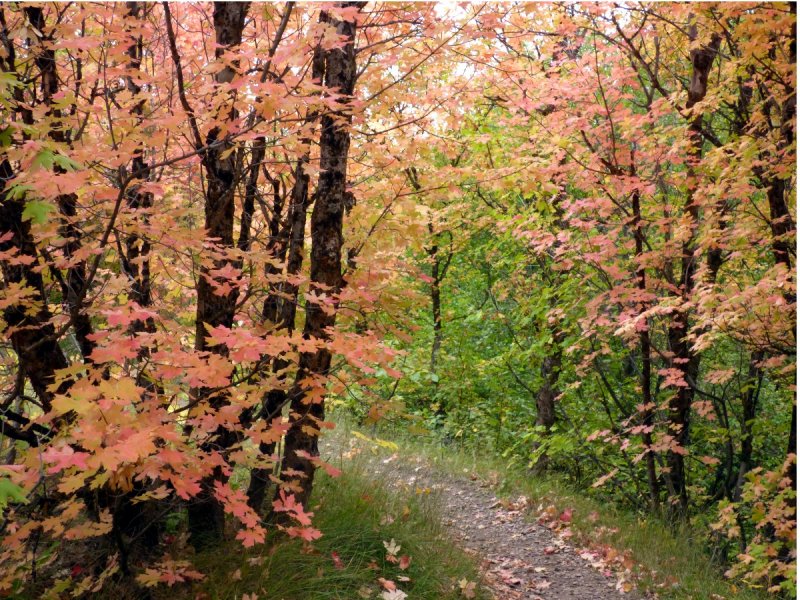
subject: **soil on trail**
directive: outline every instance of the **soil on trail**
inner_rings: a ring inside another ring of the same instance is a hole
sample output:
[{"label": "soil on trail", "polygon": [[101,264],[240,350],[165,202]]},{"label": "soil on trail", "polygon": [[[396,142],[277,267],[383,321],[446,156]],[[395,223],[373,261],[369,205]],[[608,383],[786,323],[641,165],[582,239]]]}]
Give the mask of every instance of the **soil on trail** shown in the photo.
[{"label": "soil on trail", "polygon": [[497,600],[577,600],[630,599],[641,598],[635,592],[624,593],[618,577],[593,552],[574,548],[551,529],[530,519],[531,507],[525,497],[514,501],[502,501],[491,491],[491,485],[467,474],[462,477],[441,472],[419,457],[401,457],[396,454],[389,457],[375,457],[368,467],[391,485],[411,489],[413,493],[433,493],[439,497],[442,517],[454,541],[467,552],[476,555],[481,564],[484,577],[483,586]]}]

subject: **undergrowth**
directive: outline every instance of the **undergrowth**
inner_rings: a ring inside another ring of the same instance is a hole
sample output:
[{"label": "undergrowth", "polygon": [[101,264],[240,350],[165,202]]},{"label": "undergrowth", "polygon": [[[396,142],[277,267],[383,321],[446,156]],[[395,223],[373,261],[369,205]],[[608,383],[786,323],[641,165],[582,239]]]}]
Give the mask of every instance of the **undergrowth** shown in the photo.
[{"label": "undergrowth", "polygon": [[[471,558],[442,539],[443,534],[435,503],[430,497],[388,488],[384,481],[367,472],[365,462],[357,458],[348,461],[341,476],[333,479],[321,472],[317,475],[311,509],[314,513],[314,526],[322,531],[323,537],[310,545],[274,533],[264,545],[245,550],[239,542],[233,541],[188,558],[195,569],[206,575],[203,580],[190,584],[179,584],[172,587],[160,586],[153,590],[153,600],[239,600],[245,598],[264,600],[370,599],[393,598],[387,591],[393,584],[411,599],[454,599],[462,597],[460,582],[475,582],[480,577]],[[110,589],[107,597],[119,600],[120,596]]]}]

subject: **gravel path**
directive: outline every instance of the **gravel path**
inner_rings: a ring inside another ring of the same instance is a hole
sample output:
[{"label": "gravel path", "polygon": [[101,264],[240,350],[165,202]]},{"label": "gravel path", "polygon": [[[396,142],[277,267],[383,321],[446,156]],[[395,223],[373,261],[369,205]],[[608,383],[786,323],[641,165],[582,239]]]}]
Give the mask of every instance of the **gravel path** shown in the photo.
[{"label": "gravel path", "polygon": [[549,527],[526,519],[531,509],[524,497],[512,502],[499,500],[487,484],[467,475],[459,477],[437,471],[418,457],[402,458],[395,454],[390,457],[374,457],[368,467],[394,485],[425,493],[429,490],[439,497],[443,520],[456,543],[481,561],[485,586],[496,600],[576,600],[633,599],[641,597],[634,592],[623,593],[619,579],[594,552],[574,548]]}]

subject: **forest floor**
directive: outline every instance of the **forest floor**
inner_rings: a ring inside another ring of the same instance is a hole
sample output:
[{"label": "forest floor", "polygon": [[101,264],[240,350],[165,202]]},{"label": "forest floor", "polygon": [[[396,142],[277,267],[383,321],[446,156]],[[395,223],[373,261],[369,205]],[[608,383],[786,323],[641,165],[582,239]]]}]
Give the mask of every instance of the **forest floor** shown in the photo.
[{"label": "forest floor", "polygon": [[[465,469],[460,473],[442,469],[425,457],[400,451],[390,452],[367,453],[365,469],[404,493],[433,494],[438,500],[440,515],[450,540],[443,539],[442,543],[454,543],[473,556],[480,565],[483,576],[483,592],[498,600],[601,600],[609,598],[639,598],[631,582],[631,564],[602,550],[577,547],[570,543],[572,535],[569,525],[571,514],[568,509],[560,513],[551,506],[538,505],[529,498],[505,499],[495,494],[496,482]],[[462,590],[462,595],[471,598],[471,590]]]}]

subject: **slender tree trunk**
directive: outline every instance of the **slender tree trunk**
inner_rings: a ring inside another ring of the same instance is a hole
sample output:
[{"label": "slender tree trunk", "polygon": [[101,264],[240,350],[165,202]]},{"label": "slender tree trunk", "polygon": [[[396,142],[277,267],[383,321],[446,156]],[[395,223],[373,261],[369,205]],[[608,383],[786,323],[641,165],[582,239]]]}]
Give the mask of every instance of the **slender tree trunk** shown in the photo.
[{"label": "slender tree trunk", "polygon": [[[214,244],[222,252],[234,246],[234,232],[235,192],[238,173],[232,145],[220,137],[220,127],[214,127],[208,133],[202,159],[206,177],[205,214],[206,237],[215,240]],[[236,293],[218,294],[209,280],[212,276],[207,268],[202,268],[197,286],[197,304],[195,348],[199,350],[225,354],[225,346],[207,346],[206,327],[224,326],[230,328],[233,324],[236,300]],[[200,548],[217,543],[224,535],[224,512],[222,504],[214,497],[214,482],[226,480],[221,468],[217,467],[213,475],[202,480],[200,493],[188,506],[189,530],[193,546]],[[216,46],[215,55],[218,60],[225,52],[241,43],[248,3],[216,2],[213,14]],[[228,449],[236,440],[235,433],[221,427],[214,434],[214,440],[205,442],[202,446],[205,452]],[[205,389],[196,390],[198,397],[207,401],[211,408],[220,409],[227,401],[225,395]],[[237,64],[233,63],[218,71],[213,77],[218,85],[233,81]],[[231,100],[222,110],[228,110],[218,118],[233,122],[239,114]],[[214,269],[220,269],[232,263],[230,259],[218,258],[214,260]]]},{"label": "slender tree trunk", "polygon": [[[354,199],[347,189],[347,162],[350,143],[349,125],[352,118],[349,105],[354,89],[356,77],[355,39],[356,22],[331,19],[331,23],[344,41],[343,46],[328,52],[325,70],[325,83],[328,88],[338,90],[342,97],[336,110],[323,116],[321,122],[319,182],[311,221],[310,294],[320,298],[307,301],[304,337],[324,340],[328,338],[328,329],[335,325],[336,311],[325,311],[320,304],[322,297],[335,299],[343,284],[342,277],[343,215]],[[308,395],[307,377],[316,379],[316,385],[325,385],[322,381],[328,374],[332,356],[328,349],[323,348],[311,353],[301,353],[295,382],[288,395],[291,400],[290,428],[286,435],[282,472],[283,482],[296,490],[295,498],[306,507],[312,490],[315,467],[308,457],[318,456],[318,440],[321,422],[324,418],[324,395],[318,394]],[[344,7],[363,7],[361,2],[345,2],[338,5]]]},{"label": "slender tree trunk", "polygon": [[[655,405],[653,401],[651,380],[652,372],[652,366],[650,353],[651,347],[649,323],[646,319],[640,326],[639,343],[642,360],[640,383],[642,390],[642,424],[644,428],[642,438],[646,454],[645,458],[647,471],[651,510],[655,512],[659,509],[660,497],[659,483],[656,470],[655,456],[652,450],[652,433],[654,425],[654,413]],[[634,224],[635,248],[635,256],[637,261],[637,288],[642,296],[647,295],[647,282],[646,269],[642,261],[645,240],[641,210],[640,194],[638,190],[633,193],[632,202],[632,208]],[[647,304],[643,297],[640,301],[640,310],[642,314],[646,311]]]},{"label": "slender tree trunk", "polygon": [[[787,193],[791,193],[791,174],[785,179],[776,175],[772,180],[768,190],[772,235],[773,233],[772,248],[776,264],[783,264],[789,274],[794,275],[796,287],[796,271],[792,264],[792,258],[795,254],[796,236],[796,225],[788,208]],[[796,107],[797,99],[794,80],[790,80],[788,97],[781,108],[781,129],[782,137],[778,147],[778,152],[791,152],[796,161],[796,148],[792,150],[796,140]],[[788,457],[793,457],[787,463],[784,475],[790,479],[789,489],[797,490],[797,404],[795,391],[792,399],[790,427],[786,452]],[[787,290],[784,294],[784,298],[788,305],[792,307],[791,332],[796,346],[796,292]],[[789,49],[791,64],[797,65],[797,49],[796,28],[792,27]],[[796,523],[797,513],[797,500],[795,495],[789,499],[791,514],[787,517]],[[789,7],[796,20],[796,3],[792,2]],[[789,559],[789,546],[782,553],[782,559]]]},{"label": "slender tree trunk", "polygon": [[436,375],[437,362],[442,342],[443,333],[442,328],[441,301],[441,280],[442,276],[441,269],[440,251],[433,225],[432,219],[428,220],[428,229],[432,242],[427,250],[431,264],[431,281],[430,286],[431,308],[433,331],[433,336],[430,359],[430,371],[432,375]]},{"label": "slender tree trunk", "polygon": [[[692,385],[696,382],[699,369],[699,357],[693,352],[691,343],[688,337],[690,326],[688,311],[685,307],[679,307],[674,314],[668,330],[668,342],[672,357],[670,366],[681,373],[685,385],[678,387],[669,403],[669,425],[672,444],[667,453],[668,471],[665,478],[670,492],[673,512],[683,518],[687,515],[689,500],[688,496],[684,457],[688,447],[691,408],[694,396]],[[691,299],[695,281],[696,266],[694,229],[698,221],[699,211],[695,201],[697,165],[702,155],[703,138],[702,131],[703,114],[693,116],[689,126],[690,145],[687,170],[688,190],[683,213],[688,216],[692,225],[692,232],[682,246],[682,255],[680,265],[680,298],[683,305]],[[692,50],[691,57],[693,67],[687,109],[691,109],[706,97],[709,75],[719,49],[721,39],[715,34],[709,44]],[[695,37],[697,32],[692,29],[691,38]]]},{"label": "slender tree trunk", "polygon": [[[110,492],[102,499],[104,506],[113,508],[113,521],[114,535],[120,555],[120,568],[123,574],[129,574],[128,556],[131,544],[146,550],[152,550],[158,542],[159,502],[151,500],[134,504],[130,501],[145,489],[143,482],[134,482],[132,491],[125,494]],[[131,283],[130,298],[142,307],[152,306],[150,267],[150,243],[147,238],[136,233],[129,233],[125,239],[125,252],[121,257],[123,268]],[[140,144],[134,151],[130,166],[132,180],[126,192],[127,209],[145,226],[149,220],[149,211],[153,205],[153,194],[142,190],[140,186],[150,178],[150,168],[146,161],[144,144]],[[126,3],[127,28],[131,31],[131,44],[128,48],[128,74],[126,78],[126,88],[135,99],[141,94],[141,87],[136,82],[140,74],[143,51],[142,36],[132,32],[144,22],[144,2],[130,1]],[[136,381],[144,390],[145,395],[161,393],[160,385],[148,378],[144,370],[140,370]],[[137,320],[130,324],[130,332],[134,335],[143,332],[154,333],[157,327],[151,316],[144,320]],[[143,127],[145,102],[143,98],[135,102],[130,112],[138,127]],[[150,355],[150,348],[142,347],[139,351],[139,360],[145,364]]]},{"label": "slender tree trunk", "polygon": [[[432,216],[429,216],[427,227],[431,245],[426,248],[431,268],[430,294],[433,335],[431,348],[429,369],[431,374],[435,376],[437,372],[438,359],[443,341],[443,330],[441,292],[442,284],[452,258],[452,248],[442,259],[442,253],[438,240],[441,235],[448,232],[436,232]],[[416,168],[412,167],[405,170],[409,182],[414,191],[419,193],[421,189]],[[445,414],[444,404],[440,403],[437,414],[441,415]],[[434,392],[438,386],[438,379],[434,379]]]},{"label": "slender tree trunk", "polygon": [[[129,234],[126,239],[126,252],[124,258],[124,267],[131,281],[131,299],[143,307],[152,305],[152,297],[149,255],[151,248],[148,238],[135,234]],[[145,159],[145,148],[140,144],[134,151],[130,166],[132,178],[126,197],[128,210],[140,217],[145,226],[149,220],[148,210],[153,207],[153,197],[152,193],[141,190],[139,184],[148,180],[150,176],[150,168]],[[136,83],[137,75],[141,68],[143,48],[141,35],[132,40],[127,52],[129,57],[128,68],[130,72],[126,79],[126,88],[135,98],[141,93],[141,87]],[[144,19],[144,2],[130,1],[126,3],[128,18],[134,21]],[[137,321],[132,324],[133,333],[144,332],[155,333],[155,324],[151,317],[144,321]],[[145,101],[143,97],[131,108],[131,115],[136,119],[137,127],[142,127]],[[152,387],[143,381],[144,387]]]},{"label": "slender tree trunk", "polygon": [[[76,338],[83,358],[87,360],[97,344],[90,338],[93,331],[91,322],[83,307],[84,288],[86,281],[86,265],[84,260],[77,261],[73,258],[81,249],[80,230],[76,223],[77,217],[77,194],[62,194],[55,198],[63,219],[60,232],[65,241],[63,252],[69,264],[66,276],[62,283],[63,300],[72,320]],[[54,142],[65,145],[69,144],[69,137],[61,118],[61,109],[52,106],[54,97],[59,92],[59,84],[52,33],[43,37],[40,43],[40,51],[36,54],[35,62],[40,73],[41,83],[42,101],[49,108],[47,116],[52,118],[48,135]],[[47,30],[42,6],[32,6],[25,9],[26,16],[33,27],[43,34]],[[53,168],[56,173],[65,173],[64,169],[57,165]]]},{"label": "slender tree trunk", "polygon": [[731,501],[738,502],[741,498],[741,493],[745,482],[745,478],[753,466],[753,426],[757,411],[757,404],[763,378],[763,370],[756,365],[764,358],[759,355],[754,355],[750,361],[747,386],[742,399],[742,418],[741,429],[742,439],[738,473],[731,494]]},{"label": "slender tree trunk", "polygon": [[[536,399],[537,414],[535,423],[537,427],[544,428],[545,435],[549,434],[556,422],[555,401],[559,394],[557,386],[562,364],[562,355],[560,349],[553,344],[548,350],[540,366],[540,372],[542,379],[542,383],[537,392]],[[537,460],[532,471],[537,474],[546,471],[550,462],[549,454],[543,453]],[[531,449],[535,452],[540,448],[541,444],[537,441]]]},{"label": "slender tree trunk", "polygon": [[[561,346],[566,333],[555,323],[547,323],[546,326],[554,343],[548,344],[546,354],[540,366],[540,374],[542,378],[542,384],[537,393],[536,400],[537,407],[536,426],[544,429],[544,434],[549,436],[556,421],[555,402],[560,393],[558,386],[558,382],[562,367],[563,356]],[[565,230],[569,228],[569,224],[565,216],[562,204],[567,197],[566,186],[562,183],[558,183],[559,190],[552,200],[552,207],[556,217],[555,224],[558,230]],[[550,462],[550,456],[544,451],[536,461],[533,469],[534,473],[542,473],[547,470]],[[561,50],[566,51],[567,55],[573,57],[568,41],[564,40],[558,47],[554,60],[560,60]],[[563,282],[561,273],[554,273],[554,280],[548,280],[548,287],[555,289]],[[558,298],[554,293],[549,299],[550,310],[557,308]],[[540,262],[542,273],[546,273],[550,270],[546,260]],[[532,452],[537,452],[541,445],[537,440],[533,445]],[[567,159],[566,154],[559,162],[560,167],[566,165]],[[560,243],[557,239],[553,244],[554,249],[560,247]]]},{"label": "slender tree trunk", "polygon": [[[306,170],[311,157],[308,150],[298,159],[295,169],[286,225],[289,243],[283,243],[286,256],[286,276],[279,293],[271,293],[265,303],[264,320],[274,323],[277,331],[284,331],[290,335],[294,331],[300,285],[295,280],[302,270],[307,214],[311,201],[309,193],[310,178]],[[252,470],[248,491],[248,504],[259,513],[262,509],[272,468],[258,468]],[[281,411],[287,400],[287,392],[281,387],[277,387],[264,394],[259,418],[269,423],[280,417]],[[322,83],[324,76],[326,53],[318,42],[312,60],[312,80]],[[285,371],[290,363],[281,357],[275,357],[271,368],[282,383],[285,379]],[[276,446],[275,442],[260,444],[259,449],[262,456],[269,457],[274,454]],[[307,124],[314,124],[320,117],[315,109],[308,112],[305,119]],[[320,14],[320,23],[328,22],[326,12]],[[312,139],[306,137],[302,143],[310,149]]]}]

